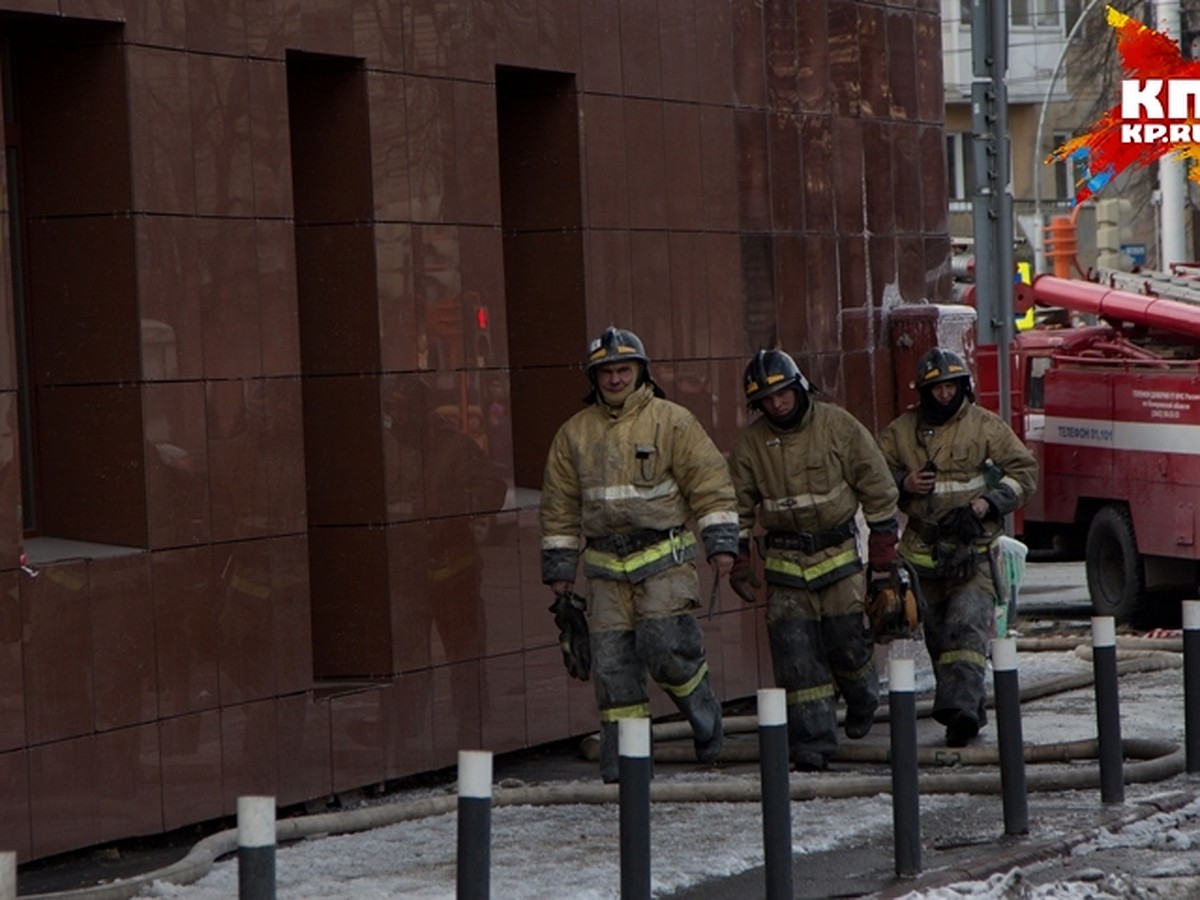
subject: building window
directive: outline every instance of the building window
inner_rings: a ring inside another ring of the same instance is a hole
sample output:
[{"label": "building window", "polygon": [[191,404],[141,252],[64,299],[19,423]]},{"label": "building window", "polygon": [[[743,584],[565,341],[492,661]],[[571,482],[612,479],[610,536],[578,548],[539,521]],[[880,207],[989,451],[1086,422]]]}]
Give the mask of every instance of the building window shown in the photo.
[{"label": "building window", "polygon": [[1060,19],[1059,0],[1012,0],[1011,7],[1011,23],[1013,27],[1030,28],[1051,28],[1058,29],[1060,25]]},{"label": "building window", "polygon": [[948,133],[946,137],[948,185],[948,197],[952,200],[965,200],[971,198],[974,181],[973,136],[968,133]]},{"label": "building window", "polygon": [[[1054,175],[1054,198],[1059,199],[1070,199],[1074,197],[1076,177],[1074,159],[1067,157],[1054,163],[1053,169]],[[1052,136],[1052,145],[1059,148],[1070,139],[1071,135],[1056,131]]]}]

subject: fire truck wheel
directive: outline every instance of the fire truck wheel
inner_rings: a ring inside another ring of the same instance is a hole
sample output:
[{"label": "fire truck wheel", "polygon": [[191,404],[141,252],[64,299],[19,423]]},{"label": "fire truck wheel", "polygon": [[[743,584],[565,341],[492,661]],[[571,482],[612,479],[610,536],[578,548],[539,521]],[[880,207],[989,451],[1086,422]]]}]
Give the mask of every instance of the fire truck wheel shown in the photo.
[{"label": "fire truck wheel", "polygon": [[1111,616],[1118,622],[1128,622],[1132,617],[1145,592],[1145,577],[1143,561],[1137,550],[1133,526],[1128,511],[1123,507],[1110,505],[1102,508],[1094,517],[1088,531],[1085,554],[1087,581],[1094,611],[1097,616]]}]

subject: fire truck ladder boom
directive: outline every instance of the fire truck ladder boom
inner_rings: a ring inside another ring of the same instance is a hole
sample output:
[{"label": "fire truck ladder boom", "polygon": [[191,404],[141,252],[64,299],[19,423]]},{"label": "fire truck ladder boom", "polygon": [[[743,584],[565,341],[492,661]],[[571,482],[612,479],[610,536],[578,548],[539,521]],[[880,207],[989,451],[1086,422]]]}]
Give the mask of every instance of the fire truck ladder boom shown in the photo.
[{"label": "fire truck ladder boom", "polygon": [[[1036,302],[1044,306],[1058,306],[1075,311],[1092,314],[1107,320],[1132,323],[1173,332],[1193,338],[1200,337],[1200,290],[1191,289],[1191,297],[1157,295],[1104,283],[1061,278],[1043,273],[1034,280],[1033,290]],[[1145,287],[1147,280],[1144,273],[1133,277],[1140,280],[1129,288]],[[1184,286],[1176,285],[1174,290],[1182,292]]]},{"label": "fire truck ladder boom", "polygon": [[1144,271],[1133,273],[1099,267],[1093,270],[1098,282],[1124,292],[1173,300],[1179,302],[1200,305],[1200,268],[1193,266],[1178,266],[1172,272]]}]

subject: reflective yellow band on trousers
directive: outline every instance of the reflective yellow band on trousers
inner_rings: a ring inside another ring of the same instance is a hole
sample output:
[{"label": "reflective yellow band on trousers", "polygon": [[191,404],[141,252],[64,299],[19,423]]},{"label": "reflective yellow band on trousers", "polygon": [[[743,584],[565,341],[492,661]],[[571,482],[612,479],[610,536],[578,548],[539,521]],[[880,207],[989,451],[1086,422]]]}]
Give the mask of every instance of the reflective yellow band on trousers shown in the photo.
[{"label": "reflective yellow band on trousers", "polygon": [[600,710],[600,722],[605,723],[612,723],[625,719],[650,718],[650,707],[648,702]]},{"label": "reflective yellow band on trousers", "polygon": [[857,549],[853,547],[821,562],[810,566],[803,566],[780,557],[772,555],[767,557],[765,564],[766,571],[801,579],[806,582],[813,582],[818,580],[823,576],[843,566],[857,562],[858,558]]},{"label": "reflective yellow band on trousers", "polygon": [[963,649],[944,652],[938,657],[937,662],[940,665],[946,665],[959,662],[963,662],[983,668],[986,666],[986,658],[983,654],[970,650]]},{"label": "reflective yellow band on trousers", "polygon": [[680,685],[673,685],[661,682],[657,682],[661,688],[668,693],[676,697],[683,698],[688,696],[693,693],[709,670],[708,663],[704,662],[700,667],[693,677],[686,682]]},{"label": "reflective yellow band on trousers", "polygon": [[686,550],[697,545],[696,537],[688,530],[683,530],[674,539],[668,538],[625,557],[620,557],[614,554],[605,553],[589,548],[584,551],[584,561],[585,565],[604,570],[616,576],[628,576],[646,567],[662,561],[666,558],[680,555]]},{"label": "reflective yellow band on trousers", "polygon": [[845,671],[835,670],[835,675],[841,680],[860,682],[865,681],[874,665],[874,659],[870,657],[866,663],[854,671]]},{"label": "reflective yellow band on trousers", "polygon": [[[936,564],[931,554],[913,551],[900,547],[900,554],[902,558],[919,568],[931,571],[935,570]],[[977,556],[988,556],[992,546],[997,542],[993,540],[992,544],[976,546],[975,551]]]},{"label": "reflective yellow band on trousers", "polygon": [[813,702],[833,698],[835,694],[832,682],[821,686],[787,692],[786,701],[787,705],[796,705],[809,702]]},{"label": "reflective yellow band on trousers", "polygon": [[474,559],[468,555],[464,555],[449,563],[431,570],[429,577],[430,581],[438,582],[446,580],[470,568],[474,565]]}]

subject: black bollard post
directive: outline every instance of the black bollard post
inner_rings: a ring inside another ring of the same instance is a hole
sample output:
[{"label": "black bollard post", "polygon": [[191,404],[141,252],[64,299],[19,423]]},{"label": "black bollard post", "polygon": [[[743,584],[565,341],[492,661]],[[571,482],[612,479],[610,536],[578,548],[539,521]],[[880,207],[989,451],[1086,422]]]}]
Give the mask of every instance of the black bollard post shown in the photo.
[{"label": "black bollard post", "polygon": [[649,900],[651,893],[650,838],[651,731],[648,718],[623,719],[619,723],[619,767],[620,883],[622,900]]},{"label": "black bollard post", "polygon": [[914,661],[910,659],[890,659],[889,664],[889,709],[892,780],[895,872],[900,877],[915,877],[921,873],[921,850],[918,773]]},{"label": "black bollard post", "polygon": [[765,869],[767,900],[791,900],[793,896],[792,843],[792,827],[790,810],[789,749],[787,729],[786,691],[781,688],[759,689],[757,693]]},{"label": "black bollard post", "polygon": [[276,844],[275,798],[267,796],[241,796],[237,801],[238,859],[238,900],[273,900],[276,896],[276,875],[275,866]]},{"label": "black bollard post", "polygon": [[460,900],[487,900],[490,895],[490,851],[493,754],[488,751],[460,751],[458,755],[457,886],[456,897]]},{"label": "black bollard post", "polygon": [[1028,809],[1019,688],[1016,641],[1011,638],[1000,638],[992,641],[992,657],[994,673],[994,686],[1005,832],[1008,835],[1028,834]]},{"label": "black bollard post", "polygon": [[1121,735],[1115,636],[1115,622],[1112,616],[1092,617],[1093,660],[1099,748],[1099,762],[1102,803],[1122,803],[1124,799],[1123,776],[1123,752]]},{"label": "black bollard post", "polygon": [[1184,680],[1186,770],[1190,775],[1200,771],[1200,601],[1191,600],[1183,602]]}]

